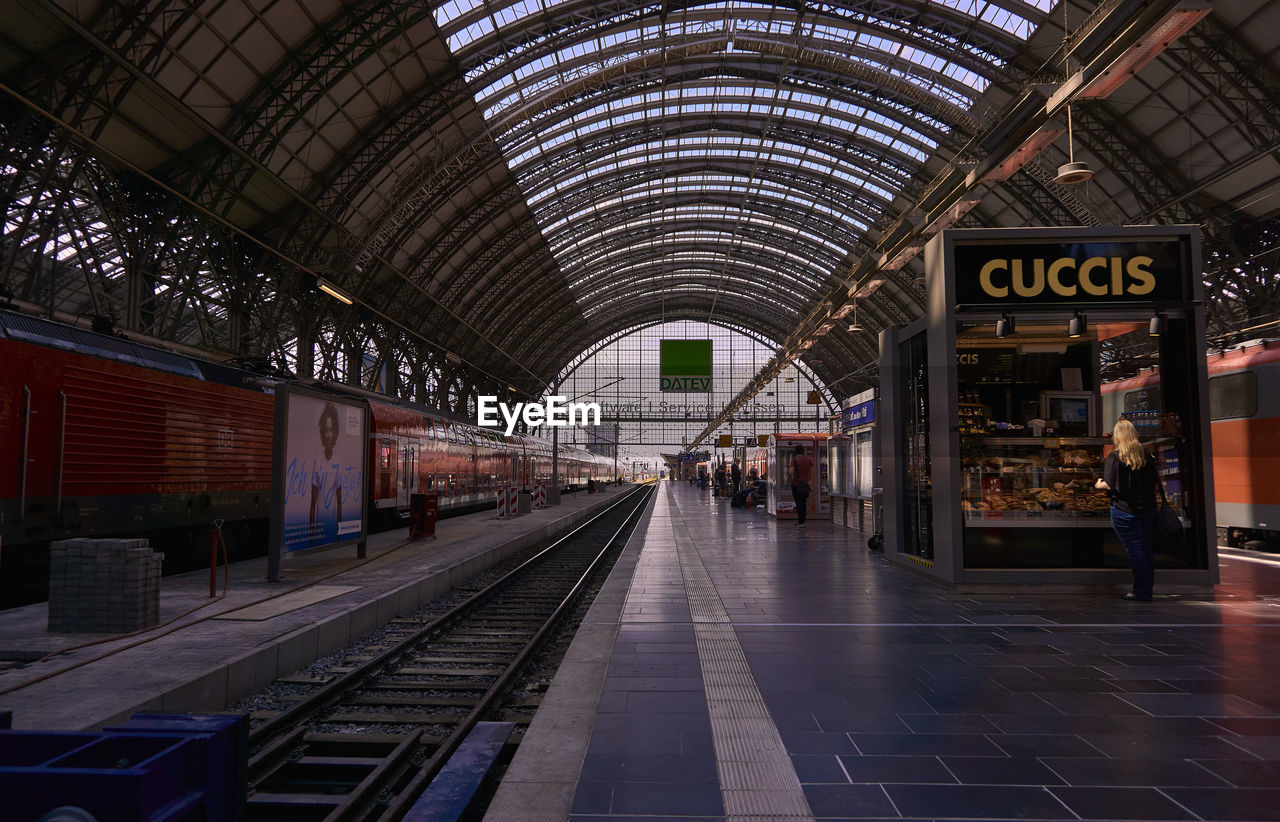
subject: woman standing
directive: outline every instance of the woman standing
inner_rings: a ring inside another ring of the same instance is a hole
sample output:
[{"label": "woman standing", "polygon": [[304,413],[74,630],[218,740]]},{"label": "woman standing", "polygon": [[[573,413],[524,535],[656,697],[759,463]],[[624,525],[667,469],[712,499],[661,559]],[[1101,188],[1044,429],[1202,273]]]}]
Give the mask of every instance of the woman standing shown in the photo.
[{"label": "woman standing", "polygon": [[1103,476],[1096,484],[1097,489],[1108,491],[1112,499],[1111,516],[1114,530],[1129,555],[1134,579],[1133,590],[1122,598],[1131,601],[1151,601],[1153,592],[1154,568],[1153,551],[1156,510],[1156,486],[1159,481],[1153,456],[1139,441],[1135,427],[1128,419],[1120,418],[1113,430],[1113,451],[1106,459]]}]

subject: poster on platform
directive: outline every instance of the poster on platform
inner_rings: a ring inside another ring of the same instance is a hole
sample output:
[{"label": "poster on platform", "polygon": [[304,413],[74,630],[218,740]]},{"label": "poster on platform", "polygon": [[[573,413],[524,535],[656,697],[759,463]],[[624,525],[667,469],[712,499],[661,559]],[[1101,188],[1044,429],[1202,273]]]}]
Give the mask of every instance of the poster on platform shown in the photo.
[{"label": "poster on platform", "polygon": [[338,397],[304,391],[290,385],[277,391],[273,539],[283,553],[332,547],[363,541],[365,533],[366,412],[362,405]]}]

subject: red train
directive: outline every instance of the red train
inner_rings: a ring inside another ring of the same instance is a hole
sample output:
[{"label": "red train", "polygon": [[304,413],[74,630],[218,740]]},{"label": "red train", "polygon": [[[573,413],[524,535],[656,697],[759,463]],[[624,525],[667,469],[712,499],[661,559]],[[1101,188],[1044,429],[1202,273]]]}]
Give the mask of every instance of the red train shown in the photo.
[{"label": "red train", "polygon": [[[521,487],[552,482],[552,443],[537,438],[503,433],[458,421],[420,407],[383,398],[365,398],[370,412],[370,510],[379,512],[380,518],[397,523],[407,514],[410,492],[437,493],[441,511],[495,504],[497,490],[514,483]],[[560,446],[556,468],[561,490],[569,492],[585,485],[591,478],[602,482],[612,475],[614,461],[579,448]]]},{"label": "red train", "polygon": [[[240,368],[185,357],[118,338],[0,310],[0,540],[0,608],[42,600],[47,588],[49,541],[82,536],[146,537],[165,554],[166,574],[207,565],[210,525],[220,519],[232,560],[265,553],[270,502],[273,425],[273,379]],[[371,520],[386,526],[401,523],[412,490],[438,493],[441,515],[494,505],[496,490],[510,482],[551,481],[551,444],[531,437],[507,437],[424,408],[338,386],[315,386],[360,398],[368,407],[370,461],[367,476]],[[561,447],[557,474],[563,491],[612,476],[613,461],[580,449]]]},{"label": "red train", "polygon": [[[1255,341],[1207,356],[1216,521],[1221,544],[1280,551],[1280,340]],[[1121,413],[1159,412],[1161,405],[1158,373],[1150,371],[1102,386],[1104,427],[1109,430]]]}]

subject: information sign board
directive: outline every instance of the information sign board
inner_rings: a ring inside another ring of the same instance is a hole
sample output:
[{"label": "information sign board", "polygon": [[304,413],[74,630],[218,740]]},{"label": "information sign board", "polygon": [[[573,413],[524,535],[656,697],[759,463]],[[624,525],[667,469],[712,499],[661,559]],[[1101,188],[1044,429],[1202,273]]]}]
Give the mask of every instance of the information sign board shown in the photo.
[{"label": "information sign board", "polygon": [[712,387],[712,342],[709,338],[702,340],[660,340],[660,391],[665,392],[703,392],[710,391]]}]

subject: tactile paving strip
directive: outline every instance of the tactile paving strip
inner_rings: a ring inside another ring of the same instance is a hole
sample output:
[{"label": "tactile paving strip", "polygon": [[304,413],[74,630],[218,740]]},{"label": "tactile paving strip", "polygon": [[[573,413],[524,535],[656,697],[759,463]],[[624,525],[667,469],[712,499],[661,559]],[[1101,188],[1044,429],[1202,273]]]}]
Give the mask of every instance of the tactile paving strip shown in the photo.
[{"label": "tactile paving strip", "polygon": [[[791,761],[752,674],[730,620],[682,518],[675,515],[672,524],[693,625],[708,706],[726,821],[747,822],[754,820],[814,820]],[[671,511],[679,512],[674,502]]]}]

